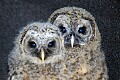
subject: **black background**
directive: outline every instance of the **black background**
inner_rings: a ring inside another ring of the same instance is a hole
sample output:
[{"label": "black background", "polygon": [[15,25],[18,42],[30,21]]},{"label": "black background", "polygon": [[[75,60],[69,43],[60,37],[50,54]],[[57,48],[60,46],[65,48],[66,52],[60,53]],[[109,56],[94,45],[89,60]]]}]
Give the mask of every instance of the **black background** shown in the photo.
[{"label": "black background", "polygon": [[0,0],[0,80],[7,80],[7,72],[8,74],[7,65],[7,57],[9,53],[13,48],[14,46],[13,42],[15,38],[19,32],[20,29],[25,26],[29,23],[37,21],[43,21],[41,22],[47,21],[47,19],[54,10],[64,7],[73,6],[80,7],[85,9],[91,13],[95,18],[101,34],[102,38],[102,47],[105,53],[106,57],[107,66],[108,68],[109,80],[120,80],[120,1],[118,0],[4,0]]}]

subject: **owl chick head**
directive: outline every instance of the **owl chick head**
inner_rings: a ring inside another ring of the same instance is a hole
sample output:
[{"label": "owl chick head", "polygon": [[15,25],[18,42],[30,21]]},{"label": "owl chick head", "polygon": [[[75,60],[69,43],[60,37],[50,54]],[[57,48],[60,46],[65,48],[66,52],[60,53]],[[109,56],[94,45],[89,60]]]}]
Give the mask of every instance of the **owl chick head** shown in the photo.
[{"label": "owl chick head", "polygon": [[53,12],[49,18],[48,21],[57,26],[62,34],[62,35],[64,38],[64,44],[67,45],[71,45],[73,47],[75,45],[85,45],[85,44],[90,42],[91,41],[100,39],[98,28],[96,24],[93,16],[88,12],[85,9],[73,7],[65,7],[60,9],[59,9]]},{"label": "owl chick head", "polygon": [[40,59],[42,61],[49,59],[52,57],[57,56],[55,55],[60,55],[61,52],[60,52],[63,47],[63,41],[61,35],[61,33],[60,33],[58,28],[53,25],[49,23],[45,23],[35,22],[34,23],[27,25],[21,32],[19,37],[18,38],[18,43],[22,51],[22,54],[32,57],[36,57]]}]

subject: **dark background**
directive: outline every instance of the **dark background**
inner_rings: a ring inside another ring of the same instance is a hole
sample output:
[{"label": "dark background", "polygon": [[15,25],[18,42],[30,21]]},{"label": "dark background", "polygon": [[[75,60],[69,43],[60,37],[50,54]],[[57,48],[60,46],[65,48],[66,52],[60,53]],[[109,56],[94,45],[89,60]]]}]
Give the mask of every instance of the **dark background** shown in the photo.
[{"label": "dark background", "polygon": [[0,80],[7,80],[7,72],[8,74],[7,65],[7,57],[9,53],[13,48],[14,46],[13,42],[16,36],[19,32],[19,30],[27,24],[36,21],[43,21],[41,22],[47,21],[47,19],[54,10],[64,7],[70,6],[74,6],[83,8],[90,12],[95,18],[99,28],[102,38],[102,47],[105,53],[106,57],[107,66],[108,68],[109,80],[120,80],[120,1],[118,0],[4,0],[0,0]]}]

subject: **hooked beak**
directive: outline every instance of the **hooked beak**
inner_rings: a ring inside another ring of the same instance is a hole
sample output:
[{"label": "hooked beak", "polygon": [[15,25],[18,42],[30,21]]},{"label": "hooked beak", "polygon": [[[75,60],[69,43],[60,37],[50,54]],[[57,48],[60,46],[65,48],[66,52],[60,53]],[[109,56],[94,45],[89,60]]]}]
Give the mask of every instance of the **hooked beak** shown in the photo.
[{"label": "hooked beak", "polygon": [[71,46],[73,49],[74,41],[74,36],[72,34],[71,39]]},{"label": "hooked beak", "polygon": [[45,55],[44,48],[41,48],[40,53],[40,57],[42,60],[43,62],[45,59]]}]

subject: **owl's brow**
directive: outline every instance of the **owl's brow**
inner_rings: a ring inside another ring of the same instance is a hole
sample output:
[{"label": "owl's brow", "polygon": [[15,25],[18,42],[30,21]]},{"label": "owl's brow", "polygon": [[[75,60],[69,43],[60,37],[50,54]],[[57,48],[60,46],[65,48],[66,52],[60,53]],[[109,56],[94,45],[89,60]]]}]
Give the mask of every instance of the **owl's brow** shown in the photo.
[{"label": "owl's brow", "polygon": [[55,28],[58,28],[56,27],[46,27],[41,30],[43,34],[44,31],[44,33],[48,32],[54,34],[54,33],[58,33],[59,30]]},{"label": "owl's brow", "polygon": [[37,32],[38,32],[39,28],[38,30],[38,26],[34,25],[30,26],[30,29],[28,30],[33,30]]},{"label": "owl's brow", "polygon": [[[82,13],[80,13],[81,11],[76,9],[68,10],[70,9],[67,10],[63,12],[55,13],[53,16],[50,21],[51,21],[52,24],[56,18],[60,15],[77,15],[75,14],[82,16]],[[72,12],[69,12],[70,11]]]},{"label": "owl's brow", "polygon": [[[27,29],[23,29],[23,32],[21,32],[22,36],[20,37],[20,41],[19,41],[21,45],[24,37],[25,37],[26,34],[29,30],[33,30],[38,32],[38,26],[33,25],[33,26],[29,26],[29,27],[27,27]],[[34,26],[34,27],[33,27]]]},{"label": "owl's brow", "polygon": [[56,18],[60,15],[70,15],[70,13],[64,12],[60,13],[54,14],[50,21],[52,24]]}]

